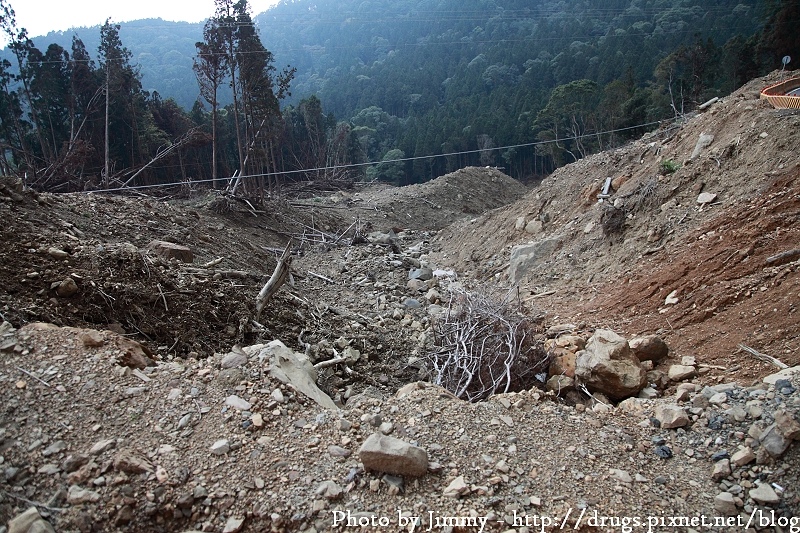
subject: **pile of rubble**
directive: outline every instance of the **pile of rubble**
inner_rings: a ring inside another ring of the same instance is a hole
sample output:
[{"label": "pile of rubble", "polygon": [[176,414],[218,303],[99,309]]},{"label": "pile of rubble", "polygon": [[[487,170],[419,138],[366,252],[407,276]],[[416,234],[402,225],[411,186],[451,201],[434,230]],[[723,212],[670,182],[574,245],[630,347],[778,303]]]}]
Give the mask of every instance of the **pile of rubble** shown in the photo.
[{"label": "pile of rubble", "polygon": [[[416,519],[427,528],[453,516],[483,524],[485,531],[506,531],[525,517],[562,516],[573,508],[570,524],[581,530],[576,516],[669,516],[768,517],[788,523],[800,506],[800,465],[795,442],[800,436],[800,376],[791,368],[749,388],[730,383],[702,387],[687,377],[661,391],[662,397],[627,398],[615,406],[596,391],[571,407],[551,392],[531,390],[493,396],[487,402],[468,403],[431,384],[415,381],[391,396],[372,386],[334,402],[312,383],[314,367],[306,355],[277,343],[241,348],[210,358],[155,362],[131,358],[129,341],[114,333],[31,324],[19,330],[4,325],[0,379],[9,393],[4,406],[1,441],[4,490],[0,494],[0,508],[11,532],[46,531],[48,522],[58,531],[264,531],[329,531],[336,520],[387,520]],[[585,346],[589,348],[612,334],[600,331]]]}]

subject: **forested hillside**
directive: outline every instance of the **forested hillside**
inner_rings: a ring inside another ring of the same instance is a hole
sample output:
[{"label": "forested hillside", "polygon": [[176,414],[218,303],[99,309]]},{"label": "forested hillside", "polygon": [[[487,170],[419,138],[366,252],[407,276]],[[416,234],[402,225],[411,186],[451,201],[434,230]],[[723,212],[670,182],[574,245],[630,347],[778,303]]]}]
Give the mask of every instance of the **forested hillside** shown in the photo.
[{"label": "forested hillside", "polygon": [[[779,41],[793,32],[790,21],[784,20],[765,35],[756,35],[781,6],[774,2],[744,1],[616,1],[599,3],[576,0],[547,1],[417,0],[388,3],[380,0],[327,2],[287,1],[256,18],[270,47],[298,69],[294,87],[295,95],[317,94],[328,112],[352,120],[369,160],[380,160],[391,148],[401,149],[392,156],[415,157],[529,143],[573,136],[579,140],[546,145],[536,152],[530,147],[415,161],[404,174],[412,180],[431,178],[469,163],[502,165],[516,177],[538,174],[618,141],[618,136],[592,137],[596,132],[614,130],[660,120],[685,111],[715,95],[727,94],[763,69],[775,69],[788,43]],[[639,135],[640,128],[620,135]],[[796,8],[790,18],[798,22]]]},{"label": "forested hillside", "polygon": [[[132,21],[120,24],[120,39],[132,53],[132,62],[138,66],[144,90],[151,92],[157,92],[164,98],[172,98],[183,108],[190,110],[198,96],[199,90],[192,69],[193,59],[197,54],[195,43],[202,39],[203,23],[173,22],[157,18]],[[44,36],[33,37],[32,41],[40,49],[45,51],[52,42],[69,51],[74,35],[81,39],[93,58],[97,59],[97,51],[100,44],[100,26],[77,28],[71,31],[51,32]],[[11,59],[10,51],[4,51],[0,56]]]},{"label": "forested hillside", "polygon": [[[728,93],[753,77],[779,67],[782,55],[799,56],[800,5],[791,0],[616,0],[600,4],[579,0],[409,0],[389,3],[385,0],[286,0],[254,18],[241,3],[218,0],[207,24],[170,23],[156,18],[119,25],[117,48],[124,53],[128,95],[118,101],[137,102],[136,117],[110,136],[115,169],[102,169],[85,157],[103,152],[101,95],[83,94],[87,121],[85,130],[75,130],[75,87],[76,57],[85,54],[92,86],[102,93],[102,29],[88,28],[20,41],[22,60],[6,49],[2,56],[4,140],[3,169],[6,173],[66,173],[53,181],[73,189],[108,172],[124,173],[116,185],[208,180],[238,173],[257,176],[262,186],[298,179],[379,179],[398,184],[421,182],[469,164],[500,166],[517,179],[532,180],[563,164],[637,136],[663,120],[681,116],[709,98]],[[253,76],[255,67],[269,83],[269,94],[262,104],[243,102],[241,90],[259,96],[258,85],[230,89],[238,69]],[[201,95],[197,66],[213,55],[226,56],[230,64],[219,64],[213,92]],[[215,51],[209,24],[219,26],[221,9],[230,13],[231,49]],[[58,70],[64,94],[30,95],[32,82],[41,83]],[[64,142],[74,148],[81,131],[94,135],[70,154],[70,165],[55,165]],[[56,116],[62,133],[44,134]],[[252,53],[260,54],[259,67],[244,64]],[[5,16],[4,32],[14,31]]]}]

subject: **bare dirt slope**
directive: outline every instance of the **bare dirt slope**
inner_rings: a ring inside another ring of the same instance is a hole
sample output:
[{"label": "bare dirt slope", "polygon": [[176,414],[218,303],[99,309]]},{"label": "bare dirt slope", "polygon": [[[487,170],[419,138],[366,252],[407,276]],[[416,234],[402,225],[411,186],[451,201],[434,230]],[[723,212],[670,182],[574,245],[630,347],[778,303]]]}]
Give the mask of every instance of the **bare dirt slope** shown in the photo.
[{"label": "bare dirt slope", "polygon": [[[777,75],[754,81],[709,107],[706,111],[615,150],[594,155],[558,170],[522,199],[508,207],[446,228],[433,242],[435,260],[477,279],[497,278],[507,284],[514,275],[509,267],[512,246],[545,242],[549,246],[541,259],[518,276],[525,293],[557,319],[595,326],[604,325],[631,334],[658,332],[668,341],[676,358],[689,354],[706,363],[723,367],[723,377],[749,383],[772,369],[737,348],[741,343],[784,360],[788,365],[800,364],[800,319],[797,296],[800,284],[796,251],[800,246],[800,155],[800,115],[795,111],[775,109],[757,98],[761,88],[775,80]],[[613,178],[612,196],[600,204],[597,197],[607,177]],[[680,165],[674,173],[665,174],[660,168],[665,160]],[[675,291],[678,304],[665,306],[665,298]],[[713,195],[710,203],[697,203],[702,192]],[[698,140],[708,136],[707,144],[698,149]]]},{"label": "bare dirt slope", "polygon": [[357,191],[342,190],[326,196],[318,195],[306,200],[303,204],[321,208],[335,209],[347,220],[357,219],[372,229],[385,231],[391,229],[439,230],[459,220],[480,214],[488,210],[506,205],[522,197],[528,191],[524,185],[495,168],[467,167],[425,183],[399,187],[376,184]]},{"label": "bare dirt slope", "polygon": [[[678,127],[565,167],[530,192],[495,169],[465,169],[417,187],[335,191],[247,204],[204,195],[172,200],[91,194],[35,195],[12,180],[0,180],[0,391],[0,528],[29,531],[11,520],[30,507],[58,532],[410,531],[400,520],[419,516],[417,531],[551,531],[568,527],[581,531],[668,530],[670,517],[744,520],[714,531],[742,531],[748,519],[783,519],[783,532],[800,512],[800,455],[791,441],[800,437],[799,378],[749,386],[772,369],[732,348],[740,341],[792,364],[797,364],[797,257],[790,252],[798,247],[797,114],[768,109],[753,96],[767,80],[758,80]],[[574,320],[568,331],[586,339],[596,327],[610,327],[628,335],[657,331],[670,342],[673,359],[694,354],[702,367],[698,376],[658,387],[655,398],[630,399],[615,407],[584,395],[569,404],[552,392],[525,390],[469,405],[439,387],[412,383],[425,376],[419,360],[430,350],[435,318],[450,303],[450,292],[480,285],[504,292],[509,286],[511,245],[551,238],[551,252],[518,277],[532,317],[548,310],[535,335],[543,342],[551,325]],[[389,475],[365,469],[358,448],[376,432],[424,448],[430,462],[423,476]],[[262,344],[278,340],[316,366],[318,387],[339,406],[328,410],[277,378],[272,368],[280,360]],[[291,237],[293,284],[282,287],[255,323],[254,299]],[[165,257],[148,248],[154,239],[187,246],[192,262]],[[614,194],[599,206],[596,195],[606,176],[616,177]],[[700,132],[714,133],[714,140],[689,162]],[[681,164],[674,174],[657,173],[664,158]],[[604,208],[616,202],[623,217],[602,217]],[[702,191],[718,195],[701,209],[695,200]],[[349,514],[357,526],[335,527],[334,519]],[[663,303],[674,290],[677,304]]]}]

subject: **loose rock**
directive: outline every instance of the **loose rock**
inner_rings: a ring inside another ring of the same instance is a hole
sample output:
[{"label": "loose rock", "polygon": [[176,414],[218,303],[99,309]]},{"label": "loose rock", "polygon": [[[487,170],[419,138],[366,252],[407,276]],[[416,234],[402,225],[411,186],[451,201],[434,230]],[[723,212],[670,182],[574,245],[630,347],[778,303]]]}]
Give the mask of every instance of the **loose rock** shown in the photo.
[{"label": "loose rock", "polygon": [[660,427],[667,429],[682,427],[688,425],[690,421],[688,416],[684,409],[676,405],[663,404],[656,407],[655,412],[655,417],[660,423]]},{"label": "loose rock", "polygon": [[424,475],[428,468],[428,456],[424,449],[409,444],[399,439],[376,433],[372,433],[359,449],[359,456],[366,469],[404,476],[418,477]]},{"label": "loose rock", "polygon": [[576,358],[576,367],[575,374],[578,381],[584,383],[592,392],[600,392],[615,400],[620,400],[630,396],[635,396],[646,384],[646,373],[631,350],[626,339],[609,330],[597,330],[587,343],[586,349],[579,352]]}]

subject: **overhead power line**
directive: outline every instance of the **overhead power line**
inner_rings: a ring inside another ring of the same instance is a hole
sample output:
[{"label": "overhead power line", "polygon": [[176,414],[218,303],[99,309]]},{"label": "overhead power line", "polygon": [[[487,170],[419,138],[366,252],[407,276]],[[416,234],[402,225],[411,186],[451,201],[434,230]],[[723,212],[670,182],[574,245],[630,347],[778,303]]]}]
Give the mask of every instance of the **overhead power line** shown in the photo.
[{"label": "overhead power line", "polygon": [[[311,168],[273,172],[243,175],[241,179],[250,179],[262,177],[283,176],[294,174],[312,173],[330,170],[339,170],[351,168],[358,168],[381,164],[405,162],[479,153],[543,145],[579,139],[576,135],[556,139],[489,148],[401,158],[386,160]],[[186,185],[186,181],[177,182],[101,189],[85,192],[94,193],[119,192],[123,191],[172,187]],[[668,120],[654,121],[632,126],[588,134],[582,137],[592,137],[643,128],[669,122],[673,122],[679,119],[672,119]],[[238,176],[234,178],[213,178],[191,181],[190,184],[197,184],[238,179]]]}]

